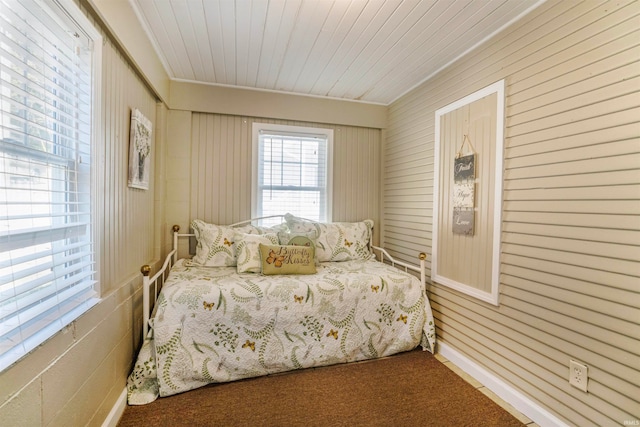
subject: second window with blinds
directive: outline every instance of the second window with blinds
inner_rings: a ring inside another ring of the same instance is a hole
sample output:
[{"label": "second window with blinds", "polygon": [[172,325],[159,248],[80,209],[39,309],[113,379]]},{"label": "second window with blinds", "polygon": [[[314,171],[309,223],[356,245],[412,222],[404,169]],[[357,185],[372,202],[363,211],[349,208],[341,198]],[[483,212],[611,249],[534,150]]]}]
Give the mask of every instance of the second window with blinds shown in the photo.
[{"label": "second window with blinds", "polygon": [[283,214],[289,212],[300,217],[323,222],[331,222],[331,192],[332,150],[333,130],[327,129],[260,123],[253,123],[253,162],[252,217],[260,217]]}]

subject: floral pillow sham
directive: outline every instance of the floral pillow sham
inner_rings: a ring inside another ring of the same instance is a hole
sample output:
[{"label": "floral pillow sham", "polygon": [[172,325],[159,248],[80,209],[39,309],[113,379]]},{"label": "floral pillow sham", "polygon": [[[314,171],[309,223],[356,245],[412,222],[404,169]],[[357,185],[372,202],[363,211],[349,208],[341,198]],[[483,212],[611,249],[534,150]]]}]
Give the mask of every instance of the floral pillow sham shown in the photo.
[{"label": "floral pillow sham", "polygon": [[191,222],[191,227],[196,238],[197,242],[195,254],[193,258],[188,262],[192,265],[214,267],[237,266],[236,245],[236,233],[247,234],[261,235],[269,233],[275,233],[283,228],[281,226],[273,229],[249,225],[234,227],[211,224],[201,220],[196,219]]},{"label": "floral pillow sham", "polygon": [[235,239],[237,263],[237,273],[261,273],[262,263],[260,253],[260,245],[278,245],[278,235],[274,233],[269,233],[260,235],[252,234],[236,233]]},{"label": "floral pillow sham", "polygon": [[291,233],[315,233],[316,249],[315,247],[316,257],[319,262],[340,261],[345,261],[363,259],[369,259],[373,257],[369,244],[373,228],[373,221],[368,219],[361,222],[349,223],[344,222],[330,223],[320,223],[311,221],[296,217],[291,214],[286,214],[285,219],[289,228]]}]

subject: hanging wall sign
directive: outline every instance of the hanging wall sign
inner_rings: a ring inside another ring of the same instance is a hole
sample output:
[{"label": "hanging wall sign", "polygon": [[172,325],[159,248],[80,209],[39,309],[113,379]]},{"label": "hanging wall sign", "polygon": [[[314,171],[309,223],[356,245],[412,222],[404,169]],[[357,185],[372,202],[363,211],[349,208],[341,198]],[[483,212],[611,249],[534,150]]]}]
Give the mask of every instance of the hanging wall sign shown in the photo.
[{"label": "hanging wall sign", "polygon": [[452,232],[455,234],[470,235],[474,235],[474,223],[475,217],[474,213],[475,203],[475,169],[476,153],[462,155],[462,151],[466,142],[473,151],[471,143],[467,135],[464,135],[464,139],[459,151],[454,161],[453,208],[453,213]]},{"label": "hanging wall sign", "polygon": [[473,209],[474,207],[475,184],[472,180],[467,182],[455,182],[454,185],[453,204],[454,208],[468,208]]},{"label": "hanging wall sign", "polygon": [[473,235],[474,229],[474,213],[473,209],[454,209],[453,214],[453,220],[452,229],[454,234]]},{"label": "hanging wall sign", "polygon": [[454,161],[454,182],[457,182],[475,179],[475,154],[470,154],[463,156],[457,157]]}]

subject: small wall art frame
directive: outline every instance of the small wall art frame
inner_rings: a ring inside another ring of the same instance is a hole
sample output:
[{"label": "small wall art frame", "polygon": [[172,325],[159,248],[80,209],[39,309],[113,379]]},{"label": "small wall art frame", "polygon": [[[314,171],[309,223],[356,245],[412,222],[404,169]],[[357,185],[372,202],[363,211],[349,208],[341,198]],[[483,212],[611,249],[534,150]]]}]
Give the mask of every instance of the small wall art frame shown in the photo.
[{"label": "small wall art frame", "polygon": [[130,141],[129,160],[128,187],[149,190],[152,141],[152,122],[142,114],[138,109],[134,109],[131,113]]}]

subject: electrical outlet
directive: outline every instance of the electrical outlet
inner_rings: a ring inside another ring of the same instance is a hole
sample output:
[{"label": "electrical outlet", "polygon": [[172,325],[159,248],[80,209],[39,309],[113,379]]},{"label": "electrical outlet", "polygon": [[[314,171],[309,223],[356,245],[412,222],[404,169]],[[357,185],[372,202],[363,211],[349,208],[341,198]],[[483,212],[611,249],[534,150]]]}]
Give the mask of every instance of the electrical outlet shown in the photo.
[{"label": "electrical outlet", "polygon": [[570,360],[570,364],[569,369],[570,373],[569,376],[569,383],[573,386],[587,393],[588,375],[588,366],[584,365],[573,360]]}]

